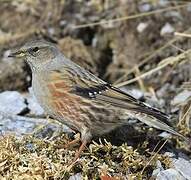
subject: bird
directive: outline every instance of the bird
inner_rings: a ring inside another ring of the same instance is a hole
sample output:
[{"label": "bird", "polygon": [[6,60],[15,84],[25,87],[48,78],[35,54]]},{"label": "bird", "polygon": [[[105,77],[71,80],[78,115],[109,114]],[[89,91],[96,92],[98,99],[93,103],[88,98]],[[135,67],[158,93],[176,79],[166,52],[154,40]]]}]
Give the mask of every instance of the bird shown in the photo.
[{"label": "bird", "polygon": [[68,126],[73,130],[81,134],[81,145],[75,156],[74,161],[78,159],[88,143],[91,142],[92,138],[96,136],[100,136],[109,132],[120,126],[127,124],[130,117],[135,118],[148,125],[161,130],[166,131],[182,138],[186,139],[183,135],[174,130],[168,123],[170,117],[166,114],[155,108],[139,100],[118,88],[113,86],[105,81],[99,78],[93,74],[66,57],[57,47],[55,44],[44,40],[33,40],[27,42],[20,48],[11,52],[10,57],[19,58],[24,58],[29,65],[32,72],[32,89],[37,100],[48,115]]}]

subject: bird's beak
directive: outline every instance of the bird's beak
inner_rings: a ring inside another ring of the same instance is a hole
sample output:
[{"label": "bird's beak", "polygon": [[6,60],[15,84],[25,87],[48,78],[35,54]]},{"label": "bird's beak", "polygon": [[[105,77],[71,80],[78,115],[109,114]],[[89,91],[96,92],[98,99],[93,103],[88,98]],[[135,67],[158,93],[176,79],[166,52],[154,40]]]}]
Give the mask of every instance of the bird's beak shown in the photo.
[{"label": "bird's beak", "polygon": [[18,51],[13,51],[9,54],[11,55],[8,55],[8,57],[12,57],[21,58],[25,56],[25,55],[24,51],[20,50],[16,50]]}]

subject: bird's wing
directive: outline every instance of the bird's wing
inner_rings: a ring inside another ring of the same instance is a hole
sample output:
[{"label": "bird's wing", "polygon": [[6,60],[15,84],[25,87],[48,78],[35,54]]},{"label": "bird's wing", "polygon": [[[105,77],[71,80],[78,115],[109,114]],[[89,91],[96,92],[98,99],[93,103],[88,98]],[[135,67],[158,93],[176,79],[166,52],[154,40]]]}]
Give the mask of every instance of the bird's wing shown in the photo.
[{"label": "bird's wing", "polygon": [[168,123],[169,116],[166,114],[154,108],[153,108],[146,104],[136,99],[130,95],[119,89],[108,84],[104,84],[106,85],[95,86],[87,88],[76,87],[76,94],[92,99],[96,99],[112,105],[116,107],[119,107],[128,110],[132,110],[138,112],[144,113],[152,116],[166,123]]},{"label": "bird's wing", "polygon": [[[168,122],[169,116],[162,112],[136,99],[130,95],[123,91],[118,88],[114,87],[107,83],[90,73],[82,69],[80,69],[80,74],[78,68],[75,72],[73,68],[71,72],[69,72],[71,68],[67,68],[64,70],[60,69],[62,70],[57,71],[57,73],[62,74],[63,82],[66,84],[70,84],[72,88],[70,88],[70,92],[78,96],[94,100],[98,100],[105,103],[127,110],[131,110],[135,112],[149,114],[148,118],[143,117],[139,116],[139,120],[149,125],[159,129],[167,131],[171,133],[179,136],[185,139],[182,135],[175,131],[168,125],[167,126]],[[154,117],[155,118],[150,118],[150,117]]]},{"label": "bird's wing", "polygon": [[85,98],[94,99],[113,105],[113,106],[122,108],[128,110],[132,110],[138,112],[144,113],[154,117],[166,123],[168,123],[169,116],[162,112],[140,101],[123,91],[118,88],[114,87],[87,71],[81,68],[82,69],[76,69],[81,67],[76,66],[75,69],[70,69],[69,67],[65,68],[62,68],[56,71],[54,71],[54,74],[60,74],[62,78],[64,83],[67,84],[73,88],[70,89],[72,94],[73,93],[77,95]]}]

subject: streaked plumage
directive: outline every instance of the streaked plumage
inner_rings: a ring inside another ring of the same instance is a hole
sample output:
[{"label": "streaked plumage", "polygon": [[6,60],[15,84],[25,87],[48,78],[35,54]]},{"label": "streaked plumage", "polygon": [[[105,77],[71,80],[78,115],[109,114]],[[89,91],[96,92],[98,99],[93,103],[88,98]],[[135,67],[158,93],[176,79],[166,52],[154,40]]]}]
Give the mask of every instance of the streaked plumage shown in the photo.
[{"label": "streaked plumage", "polygon": [[169,116],[156,109],[149,106],[117,88],[100,79],[68,59],[52,44],[44,41],[34,41],[28,43],[17,52],[13,54],[16,55],[23,53],[32,70],[32,85],[34,93],[38,101],[48,114],[63,123],[75,130],[81,132],[81,138],[84,146],[94,135],[101,135],[117,127],[127,123],[128,117],[135,117],[145,123],[158,129],[164,130],[179,136],[184,137],[166,124],[168,122]]}]

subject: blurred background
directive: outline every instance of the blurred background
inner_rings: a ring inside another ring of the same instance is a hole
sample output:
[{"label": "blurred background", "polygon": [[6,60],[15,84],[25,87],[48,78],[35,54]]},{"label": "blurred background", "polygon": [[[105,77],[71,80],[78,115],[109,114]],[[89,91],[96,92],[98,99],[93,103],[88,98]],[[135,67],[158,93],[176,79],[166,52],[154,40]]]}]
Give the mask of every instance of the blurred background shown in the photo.
[{"label": "blurred background", "polygon": [[[186,136],[190,137],[190,123],[191,85],[190,81],[191,75],[191,2],[188,0],[118,0],[118,1],[109,0],[0,0],[0,48],[0,130],[3,136],[7,134],[14,133],[18,137],[35,132],[38,138],[51,138],[56,131],[70,132],[69,128],[48,120],[31,93],[31,73],[29,68],[24,61],[18,59],[8,58],[11,50],[19,47],[24,43],[33,39],[45,39],[56,44],[65,55],[73,61],[103,79],[121,88],[137,98],[142,100],[159,109],[171,115],[171,124]],[[149,140],[147,148],[153,149],[159,140],[171,136],[167,133],[161,133],[151,128],[146,127],[135,120],[131,122],[136,124],[134,128],[130,127],[123,128],[111,135],[114,144],[119,145],[126,141],[135,147],[139,147],[140,143]],[[189,160],[190,154],[189,148],[180,141],[175,138],[166,147],[164,151],[171,151],[176,154],[182,152]],[[152,176],[152,173],[148,173],[143,177],[147,178]],[[185,179],[191,178],[191,174],[187,173]],[[188,159],[186,167],[191,167],[191,164]],[[36,132],[40,125],[44,128]],[[7,148],[2,144],[3,152]],[[1,166],[5,168],[6,163]],[[4,162],[2,158],[0,162]],[[121,132],[123,136],[119,135]]]}]

